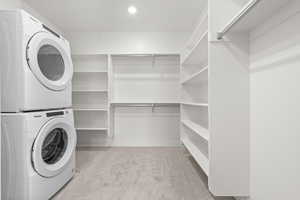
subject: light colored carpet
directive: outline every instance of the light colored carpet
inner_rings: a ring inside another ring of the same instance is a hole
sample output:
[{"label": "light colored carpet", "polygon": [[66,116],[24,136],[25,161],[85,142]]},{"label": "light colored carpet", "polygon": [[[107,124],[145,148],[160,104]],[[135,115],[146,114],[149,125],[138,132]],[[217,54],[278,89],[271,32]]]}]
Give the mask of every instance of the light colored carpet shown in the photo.
[{"label": "light colored carpet", "polygon": [[176,148],[172,148],[82,148],[77,151],[77,165],[78,171],[72,181],[61,190],[52,200],[216,200],[228,200],[233,198],[215,198],[208,192],[206,176],[195,163],[184,149],[180,147]]}]

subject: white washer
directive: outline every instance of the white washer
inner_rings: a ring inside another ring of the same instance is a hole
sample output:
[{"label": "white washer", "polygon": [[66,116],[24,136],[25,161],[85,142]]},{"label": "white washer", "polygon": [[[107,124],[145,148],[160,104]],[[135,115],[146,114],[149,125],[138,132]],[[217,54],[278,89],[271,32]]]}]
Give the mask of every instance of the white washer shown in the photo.
[{"label": "white washer", "polygon": [[1,154],[2,158],[1,166],[2,178],[2,200],[47,200],[62,188],[72,177],[75,171],[75,151],[77,136],[74,128],[73,113],[71,109],[66,110],[58,110],[38,112],[18,113],[9,113],[1,114],[2,120],[2,150]]},{"label": "white washer", "polygon": [[67,108],[72,106],[72,96],[71,81],[73,74],[73,68],[70,50],[69,42],[23,10],[13,10],[11,11],[0,11],[0,47],[1,85],[2,93],[1,98],[2,108],[2,112],[16,112],[42,110],[57,108]]}]

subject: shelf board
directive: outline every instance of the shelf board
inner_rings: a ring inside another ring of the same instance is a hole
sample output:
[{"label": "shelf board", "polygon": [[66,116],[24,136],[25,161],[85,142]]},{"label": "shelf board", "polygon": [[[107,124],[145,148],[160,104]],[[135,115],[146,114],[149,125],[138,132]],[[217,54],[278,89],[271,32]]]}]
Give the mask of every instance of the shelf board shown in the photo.
[{"label": "shelf board", "polygon": [[271,17],[272,13],[273,14],[288,2],[290,0],[251,0],[232,18],[230,20],[218,33],[218,39],[220,39],[228,33],[235,32],[249,32],[262,23]]},{"label": "shelf board", "polygon": [[180,103],[178,102],[112,102],[110,103],[116,105],[120,104],[118,105],[125,104],[157,104],[155,105],[160,104],[167,104],[180,105]]},{"label": "shelf board", "polygon": [[139,80],[155,79],[153,80],[162,79],[180,79],[179,74],[172,73],[158,74],[145,74],[147,73],[141,74],[142,73],[136,74],[121,74],[119,73],[114,75],[114,79],[128,79],[135,80],[135,79]]},{"label": "shelf board", "polygon": [[187,138],[181,138],[181,140],[184,145],[192,155],[193,157],[199,165],[203,170],[208,177],[209,175],[209,161],[207,157]]},{"label": "shelf board", "polygon": [[208,103],[201,103],[187,102],[182,102],[181,104],[189,106],[195,106],[208,107],[209,106]]},{"label": "shelf board", "polygon": [[109,129],[107,128],[91,128],[85,127],[87,128],[82,127],[78,128],[80,127],[76,128],[77,131],[106,131]]},{"label": "shelf board", "polygon": [[209,133],[207,129],[196,123],[190,120],[182,120],[181,123],[188,128],[199,135],[200,136],[207,141],[209,141]]},{"label": "shelf board", "polygon": [[76,93],[87,93],[85,92],[94,93],[99,92],[100,93],[104,93],[109,91],[107,90],[102,90],[98,89],[100,90],[96,89],[85,89],[87,90],[82,89],[78,90],[80,89],[76,89],[71,92]]},{"label": "shelf board", "polygon": [[194,48],[191,49],[187,55],[183,56],[181,64],[184,65],[197,65],[202,64],[208,60],[208,31],[206,31],[200,38],[195,45]]},{"label": "shelf board", "polygon": [[203,82],[208,80],[208,66],[203,68],[199,71],[194,73],[182,81],[181,84],[194,83],[198,83]]},{"label": "shelf board", "polygon": [[79,73],[77,74],[84,73],[82,74],[91,73],[108,73],[108,71],[74,71],[74,73]]},{"label": "shelf board", "polygon": [[73,110],[78,112],[82,111],[85,112],[83,111],[90,112],[98,112],[96,111],[101,112],[106,112],[109,110],[102,108],[104,109],[98,108],[73,108]]}]

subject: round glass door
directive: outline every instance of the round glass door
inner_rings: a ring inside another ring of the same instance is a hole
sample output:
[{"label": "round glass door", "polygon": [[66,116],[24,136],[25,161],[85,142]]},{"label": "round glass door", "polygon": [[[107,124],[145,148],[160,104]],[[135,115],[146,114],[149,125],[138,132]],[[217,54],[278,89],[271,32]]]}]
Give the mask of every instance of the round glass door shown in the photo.
[{"label": "round glass door", "polygon": [[33,145],[32,152],[32,161],[35,171],[39,174],[44,177],[52,177],[62,172],[72,157],[75,149],[77,136],[74,127],[62,120],[65,118],[54,118],[47,122],[42,128],[36,138]]},{"label": "round glass door", "polygon": [[49,89],[54,90],[61,90],[65,89],[67,84],[71,81],[73,74],[73,67],[71,58],[69,48],[65,41],[49,33],[45,32],[39,32],[34,35],[30,40],[27,47],[27,61],[29,66],[31,70],[35,76],[43,85]]},{"label": "round glass door", "polygon": [[56,81],[60,80],[63,76],[65,71],[65,66],[63,58],[58,49],[53,46],[47,44],[41,47],[38,52],[38,64],[41,71],[43,75],[52,81]]},{"label": "round glass door", "polygon": [[42,145],[42,150],[41,155],[42,153],[42,158],[46,164],[54,164],[56,163],[62,158],[66,151],[68,143],[68,138],[67,134],[65,130],[61,128],[55,128],[47,135]]}]

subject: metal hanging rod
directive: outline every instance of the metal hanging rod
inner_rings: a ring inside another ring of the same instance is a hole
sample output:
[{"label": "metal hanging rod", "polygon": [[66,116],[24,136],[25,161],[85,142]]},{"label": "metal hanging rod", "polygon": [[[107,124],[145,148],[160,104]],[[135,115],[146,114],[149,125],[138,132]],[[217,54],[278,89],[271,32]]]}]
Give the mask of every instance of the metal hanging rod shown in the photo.
[{"label": "metal hanging rod", "polygon": [[179,106],[179,104],[173,103],[159,103],[161,104],[153,103],[123,103],[119,104],[117,103],[115,104],[114,105],[114,106],[119,107],[148,107],[152,108],[152,112],[154,112],[155,108],[158,107],[170,107]]},{"label": "metal hanging rod", "polygon": [[223,39],[224,35],[226,35],[234,26],[236,24],[245,16],[262,0],[252,0],[247,4],[246,4],[242,10],[234,17],[233,18],[221,31],[217,32],[217,39],[219,40]]},{"label": "metal hanging rod", "polygon": [[179,106],[179,103],[113,103],[114,106],[121,107],[170,107]]}]

